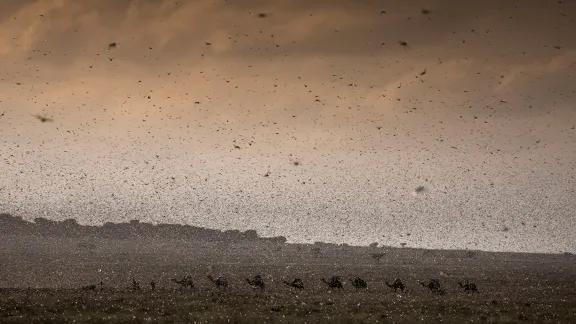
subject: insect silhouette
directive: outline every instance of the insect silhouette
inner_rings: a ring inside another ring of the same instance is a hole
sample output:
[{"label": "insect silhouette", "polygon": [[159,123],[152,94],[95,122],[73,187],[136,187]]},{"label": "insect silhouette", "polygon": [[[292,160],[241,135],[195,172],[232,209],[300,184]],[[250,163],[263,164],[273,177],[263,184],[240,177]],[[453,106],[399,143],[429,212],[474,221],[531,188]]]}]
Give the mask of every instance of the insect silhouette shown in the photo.
[{"label": "insect silhouette", "polygon": [[39,115],[32,115],[43,123],[48,122],[53,122],[54,120],[50,118]]}]

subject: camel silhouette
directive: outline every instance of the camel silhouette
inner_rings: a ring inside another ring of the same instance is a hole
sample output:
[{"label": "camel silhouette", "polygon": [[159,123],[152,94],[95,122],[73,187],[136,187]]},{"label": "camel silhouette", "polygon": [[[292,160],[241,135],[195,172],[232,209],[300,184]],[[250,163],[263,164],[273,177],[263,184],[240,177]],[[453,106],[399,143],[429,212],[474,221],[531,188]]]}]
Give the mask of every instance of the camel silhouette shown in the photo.
[{"label": "camel silhouette", "polygon": [[367,282],[363,279],[359,277],[355,277],[355,278],[350,280],[351,284],[357,289],[366,289],[367,287]]},{"label": "camel silhouette", "polygon": [[463,284],[462,282],[458,282],[458,285],[462,288],[463,288],[465,292],[470,293],[479,293],[479,292],[475,283],[467,280]]},{"label": "camel silhouette", "polygon": [[401,280],[397,278],[391,284],[387,281],[385,282],[388,287],[392,288],[396,291],[400,290],[403,291],[405,290],[405,286]]},{"label": "camel silhouette", "polygon": [[441,288],[440,281],[437,279],[431,279],[427,284],[423,282],[420,282],[421,285],[428,288],[433,294],[440,295],[442,295],[446,292],[442,289]]},{"label": "camel silhouette", "polygon": [[253,287],[253,289],[257,289],[264,290],[265,288],[265,284],[263,279],[261,275],[257,275],[252,279],[246,279],[247,283]]},{"label": "camel silhouette", "polygon": [[343,289],[343,284],[339,276],[334,276],[330,278],[330,281],[328,281],[324,278],[321,279],[321,281],[328,285],[329,288],[332,289],[336,289],[340,290]]},{"label": "camel silhouette", "polygon": [[186,276],[179,280],[175,279],[171,279],[171,281],[175,283],[180,285],[180,289],[184,289],[184,288],[188,287],[192,290],[195,286],[191,276]]},{"label": "camel silhouette", "polygon": [[219,288],[225,289],[228,287],[228,283],[227,279],[223,277],[219,277],[215,279],[210,275],[207,278]]},{"label": "camel silhouette", "polygon": [[302,280],[298,278],[297,278],[292,281],[293,282],[283,281],[283,283],[289,286],[299,290],[303,290],[304,289],[304,285]]}]

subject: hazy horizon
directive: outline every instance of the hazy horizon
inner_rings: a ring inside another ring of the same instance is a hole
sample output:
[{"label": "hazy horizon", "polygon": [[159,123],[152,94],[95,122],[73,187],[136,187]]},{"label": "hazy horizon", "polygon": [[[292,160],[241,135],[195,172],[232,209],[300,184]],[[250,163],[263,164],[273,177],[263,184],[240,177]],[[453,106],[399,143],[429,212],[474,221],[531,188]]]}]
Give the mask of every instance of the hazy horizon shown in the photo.
[{"label": "hazy horizon", "polygon": [[[575,131],[576,2],[538,0],[515,3],[508,1],[465,2],[459,1],[256,1],[144,1],[0,0],[0,116],[0,187],[0,211],[27,218],[76,219],[82,224],[130,221],[180,223],[217,229],[256,230],[261,236],[285,236],[289,242],[323,242],[365,245],[374,242],[397,247],[402,241],[413,247],[528,252],[576,252]],[[53,122],[42,122],[33,115],[53,118]],[[425,192],[414,193],[418,186],[425,186]]]}]

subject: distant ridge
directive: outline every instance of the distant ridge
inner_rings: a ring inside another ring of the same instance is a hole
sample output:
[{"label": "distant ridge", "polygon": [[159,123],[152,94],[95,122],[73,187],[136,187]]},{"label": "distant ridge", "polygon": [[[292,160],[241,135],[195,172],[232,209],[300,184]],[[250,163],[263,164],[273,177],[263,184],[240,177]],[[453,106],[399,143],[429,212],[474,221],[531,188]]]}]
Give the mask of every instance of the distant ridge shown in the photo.
[{"label": "distant ridge", "polygon": [[[14,216],[7,213],[0,213],[0,235],[64,238],[96,238],[122,240],[144,239],[179,240],[194,242],[217,242],[234,243],[239,242],[279,244],[287,244],[287,238],[283,236],[271,237],[260,237],[256,230],[247,230],[243,232],[236,230],[228,230],[224,231],[180,224],[167,224],[161,223],[156,225],[135,220],[125,223],[119,223],[107,222],[100,226],[81,225],[74,219],[68,219],[61,221],[54,221],[42,217],[36,218],[32,221],[28,221],[19,216]],[[313,254],[317,255],[322,251],[336,248],[359,249],[370,255],[376,262],[385,255],[389,257],[393,255],[411,255],[409,251],[426,254],[438,254],[448,257],[457,257],[471,258],[480,254],[500,255],[504,256],[523,255],[546,255],[563,254],[574,258],[574,253],[567,251],[555,253],[519,252],[504,252],[473,250],[449,249],[432,249],[412,247],[405,247],[405,243],[398,247],[390,246],[373,243],[367,246],[353,246],[345,243],[337,244],[317,241],[312,244],[308,243],[292,243],[288,244],[298,247],[307,246]]]},{"label": "distant ridge", "polygon": [[27,221],[20,217],[4,213],[0,217],[0,234],[31,236],[41,236],[74,238],[93,237],[112,239],[148,238],[165,239],[177,239],[195,241],[217,242],[222,241],[230,242],[245,241],[260,241],[274,243],[286,243],[286,238],[282,236],[269,238],[260,238],[255,230],[249,230],[242,232],[238,230],[231,230],[223,231],[187,225],[173,224],[152,224],[133,220],[128,223],[116,223],[108,222],[100,226],[79,225],[75,219],[68,219],[61,221],[54,221],[42,217],[34,219],[34,222]]}]

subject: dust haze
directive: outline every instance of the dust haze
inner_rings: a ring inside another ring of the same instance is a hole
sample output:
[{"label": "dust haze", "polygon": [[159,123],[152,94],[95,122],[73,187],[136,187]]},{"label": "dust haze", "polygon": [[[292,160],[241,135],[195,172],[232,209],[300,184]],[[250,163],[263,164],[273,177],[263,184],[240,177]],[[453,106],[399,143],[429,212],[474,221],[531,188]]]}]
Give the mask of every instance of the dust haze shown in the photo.
[{"label": "dust haze", "polygon": [[576,249],[574,170],[576,114],[573,83],[576,59],[575,24],[576,3],[565,1],[488,1],[475,3],[458,1],[73,1],[2,1],[0,8],[0,211],[30,220],[39,217],[60,221],[71,218],[86,226],[137,219],[144,222],[185,224],[220,230],[255,230],[264,237],[284,236],[291,243],[325,242],[364,245],[375,242],[385,245],[424,248],[557,253]]}]

